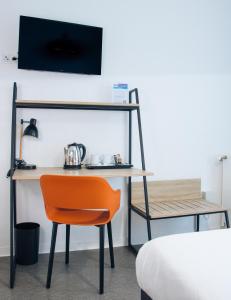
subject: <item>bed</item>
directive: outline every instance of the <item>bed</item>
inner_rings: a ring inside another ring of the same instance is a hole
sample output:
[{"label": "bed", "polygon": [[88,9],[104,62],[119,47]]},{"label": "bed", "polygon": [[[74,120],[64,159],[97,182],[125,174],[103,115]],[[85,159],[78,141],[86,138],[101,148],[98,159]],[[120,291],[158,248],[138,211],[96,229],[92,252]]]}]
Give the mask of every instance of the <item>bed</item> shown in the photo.
[{"label": "bed", "polygon": [[139,251],[136,261],[136,272],[138,283],[141,289],[141,299],[164,300],[227,300],[231,299],[231,229],[224,229],[222,230],[217,230],[174,235],[157,238],[145,244]]}]

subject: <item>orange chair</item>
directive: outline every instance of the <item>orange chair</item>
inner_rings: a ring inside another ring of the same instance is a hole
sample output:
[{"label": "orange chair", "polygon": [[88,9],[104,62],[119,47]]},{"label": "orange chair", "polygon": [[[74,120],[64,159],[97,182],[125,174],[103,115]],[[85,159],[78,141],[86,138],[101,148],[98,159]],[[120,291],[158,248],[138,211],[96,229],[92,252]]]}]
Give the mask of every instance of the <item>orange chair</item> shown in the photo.
[{"label": "orange chair", "polygon": [[100,262],[99,291],[102,295],[104,288],[104,228],[107,223],[111,267],[114,268],[114,258],[111,225],[111,220],[119,208],[120,204],[120,190],[113,190],[106,180],[99,177],[77,176],[43,175],[40,179],[40,183],[44,200],[45,208],[48,219],[52,221],[53,225],[50,252],[46,287],[50,288],[53,264],[58,224],[66,224],[66,253],[65,260],[67,265],[69,262],[69,251],[70,229],[70,225],[95,226],[99,227],[100,235]]}]

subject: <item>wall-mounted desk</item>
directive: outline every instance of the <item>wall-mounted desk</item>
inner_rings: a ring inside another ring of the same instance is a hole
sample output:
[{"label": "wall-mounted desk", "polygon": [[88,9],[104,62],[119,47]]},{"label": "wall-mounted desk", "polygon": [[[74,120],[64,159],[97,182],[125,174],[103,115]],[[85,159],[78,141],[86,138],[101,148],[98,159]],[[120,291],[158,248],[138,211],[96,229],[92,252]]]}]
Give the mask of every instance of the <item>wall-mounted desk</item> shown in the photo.
[{"label": "wall-mounted desk", "polygon": [[[147,183],[146,176],[154,175],[150,172],[146,171],[145,163],[140,108],[137,88],[129,92],[129,103],[97,102],[85,102],[65,100],[31,100],[17,99],[17,86],[15,82],[13,88],[12,111],[11,144],[11,162],[8,174],[10,178],[10,288],[14,287],[16,265],[15,256],[14,230],[17,223],[17,203],[16,183],[17,181],[28,180],[38,180],[44,174],[52,174],[80,176],[98,176],[106,178],[113,178],[117,177],[128,178],[128,246],[137,253],[137,248],[132,244],[131,237],[131,231],[132,207],[131,203],[132,193],[132,177],[140,176],[143,180],[145,211],[146,212],[145,216],[147,227],[147,234],[149,241],[151,238],[151,230],[149,208]],[[137,116],[137,120],[139,135],[139,142],[141,158],[142,168],[141,170],[133,168],[131,169],[93,170],[84,169],[72,171],[61,168],[39,168],[35,170],[23,170],[15,169],[16,149],[16,118],[18,109],[48,109],[53,110],[60,109],[104,111],[124,112],[128,114],[128,124],[127,128],[128,132],[128,163],[132,165],[132,120],[133,112],[135,112]],[[135,103],[132,103],[132,95],[135,95]],[[133,213],[138,213],[134,209]]]}]

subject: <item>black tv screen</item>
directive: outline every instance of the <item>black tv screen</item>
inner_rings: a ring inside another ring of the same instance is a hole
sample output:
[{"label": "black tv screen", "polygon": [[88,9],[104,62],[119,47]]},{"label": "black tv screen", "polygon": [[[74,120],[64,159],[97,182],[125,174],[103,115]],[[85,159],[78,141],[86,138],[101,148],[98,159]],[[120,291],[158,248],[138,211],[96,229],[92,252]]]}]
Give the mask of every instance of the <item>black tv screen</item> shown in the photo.
[{"label": "black tv screen", "polygon": [[20,16],[19,42],[18,65],[18,69],[26,69],[52,71],[73,73],[92,74],[101,75],[102,42],[102,35],[103,29],[98,27],[89,26],[63,22],[24,16]]}]

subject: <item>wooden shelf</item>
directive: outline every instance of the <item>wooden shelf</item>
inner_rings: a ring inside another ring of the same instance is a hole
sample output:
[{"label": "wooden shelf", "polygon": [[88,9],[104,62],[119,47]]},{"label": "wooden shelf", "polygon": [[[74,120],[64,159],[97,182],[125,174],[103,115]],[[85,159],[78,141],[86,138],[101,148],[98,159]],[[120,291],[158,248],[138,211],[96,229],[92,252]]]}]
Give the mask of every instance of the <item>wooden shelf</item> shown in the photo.
[{"label": "wooden shelf", "polygon": [[31,108],[52,109],[69,109],[90,110],[102,110],[123,111],[130,111],[135,110],[139,108],[139,104],[129,104],[106,102],[92,102],[72,101],[68,101],[60,100],[56,101],[52,100],[16,100],[16,107],[19,108]]},{"label": "wooden shelf", "polygon": [[[207,214],[221,212],[225,210],[221,205],[207,201],[203,197],[204,193],[201,192],[201,179],[183,179],[181,180],[174,180],[152,181],[148,181],[149,203],[149,214],[151,219],[159,219],[177,217],[190,216],[188,215]],[[144,217],[146,217],[146,213],[143,188],[142,183],[136,181],[132,186],[132,209]]]},{"label": "wooden shelf", "polygon": [[41,176],[46,174],[53,175],[77,176],[97,176],[107,178],[112,178],[121,177],[125,178],[129,177],[146,176],[150,176],[154,174],[151,172],[133,168],[129,169],[117,169],[91,170],[84,168],[83,168],[79,170],[65,170],[61,167],[40,167],[34,170],[22,170],[16,169],[12,178],[14,180],[39,180]]},{"label": "wooden shelf", "polygon": [[[203,200],[204,199],[181,201],[156,201],[149,197],[149,211],[151,219],[161,219],[165,218],[189,216],[193,215],[202,214],[208,214],[218,212],[224,212],[225,209],[219,205],[214,203]],[[131,206],[139,211],[144,215],[142,216],[146,216],[145,205],[144,200],[131,205]]]}]

